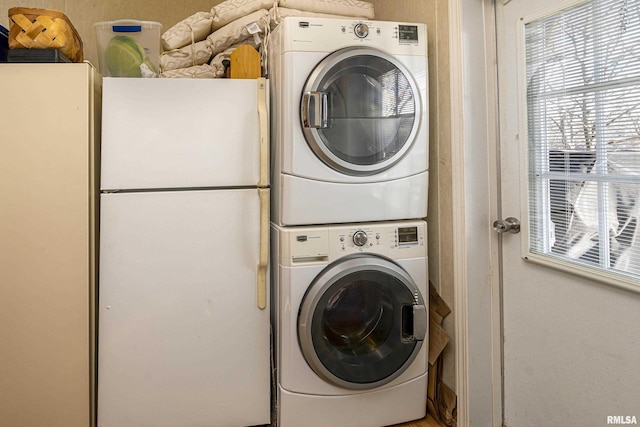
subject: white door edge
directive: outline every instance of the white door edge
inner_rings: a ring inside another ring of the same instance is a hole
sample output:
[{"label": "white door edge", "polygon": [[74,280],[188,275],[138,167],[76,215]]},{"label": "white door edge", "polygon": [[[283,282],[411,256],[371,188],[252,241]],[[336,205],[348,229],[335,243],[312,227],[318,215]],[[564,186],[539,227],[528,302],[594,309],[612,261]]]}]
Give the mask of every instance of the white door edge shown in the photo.
[{"label": "white door edge", "polygon": [[[483,0],[485,12],[485,34],[487,78],[487,111],[489,119],[487,123],[487,137],[489,154],[488,158],[489,196],[489,223],[485,226],[490,227],[494,219],[504,218],[500,202],[500,175],[499,120],[496,25],[496,3],[491,0]],[[493,407],[492,426],[497,427],[503,425],[503,360],[502,299],[502,282],[500,242],[498,233],[490,229],[489,248],[491,261],[489,267],[492,273],[489,277],[489,285],[491,289],[491,301],[490,308],[491,312],[492,362],[492,397]],[[506,0],[503,4],[507,3],[512,0]]]},{"label": "white door edge", "polygon": [[[484,63],[471,62],[467,36],[472,33],[463,19],[464,11],[463,0],[450,0],[449,5],[449,32],[451,117],[452,170],[454,266],[454,287],[455,359],[457,406],[457,421],[459,426],[467,426],[471,424],[501,426],[503,417],[502,374],[502,337],[499,244],[497,235],[490,231],[491,223],[500,214],[499,201],[498,125],[495,20],[494,0],[482,0],[480,8],[485,12],[478,17],[484,29]],[[475,102],[483,102],[484,115],[477,117],[465,112],[465,97],[469,97],[469,75],[480,66],[488,77],[484,89],[484,99],[476,99]],[[466,161],[465,152],[484,141],[488,154],[486,166],[472,177],[467,177],[473,155]],[[485,211],[477,213],[468,196],[477,194],[476,179],[484,179],[485,191],[489,201]],[[486,275],[478,273],[478,267],[473,266],[470,257],[479,246],[489,253],[489,264],[481,267]],[[470,291],[470,286],[483,286],[490,291],[490,303],[483,306]],[[485,227],[472,224],[467,219],[468,209],[474,209],[473,214],[487,219]],[[477,376],[478,371],[484,367],[490,366],[491,375]],[[491,408],[486,408],[485,401],[478,394],[491,395]],[[479,344],[477,334],[490,337],[490,343]],[[475,328],[470,336],[470,324]],[[470,129],[475,129],[476,134],[472,135]]]},{"label": "white door edge", "polygon": [[468,372],[467,281],[466,272],[467,268],[465,232],[466,228],[465,221],[464,148],[462,143],[464,139],[464,97],[463,88],[464,82],[462,34],[462,0],[450,0],[449,5],[449,32],[451,119],[451,128],[453,217],[454,283],[454,302],[455,360],[457,407],[457,422],[459,426],[464,427],[469,424]]}]

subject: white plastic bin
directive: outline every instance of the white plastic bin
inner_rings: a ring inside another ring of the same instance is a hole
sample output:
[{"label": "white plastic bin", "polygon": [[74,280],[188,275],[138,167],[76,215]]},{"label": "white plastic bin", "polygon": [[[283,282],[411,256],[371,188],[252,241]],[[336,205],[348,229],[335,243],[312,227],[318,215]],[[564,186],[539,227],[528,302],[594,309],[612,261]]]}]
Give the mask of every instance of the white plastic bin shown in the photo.
[{"label": "white plastic bin", "polygon": [[102,75],[108,77],[159,77],[159,59],[161,51],[161,39],[162,25],[158,22],[123,19],[114,21],[99,22],[94,24],[97,42],[99,62],[99,69]]}]

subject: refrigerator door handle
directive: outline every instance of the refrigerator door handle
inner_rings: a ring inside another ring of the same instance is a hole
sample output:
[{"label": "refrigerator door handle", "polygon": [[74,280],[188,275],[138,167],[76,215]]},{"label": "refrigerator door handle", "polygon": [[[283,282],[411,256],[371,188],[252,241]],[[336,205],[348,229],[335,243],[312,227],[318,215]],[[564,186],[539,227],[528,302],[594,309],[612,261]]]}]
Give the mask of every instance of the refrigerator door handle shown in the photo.
[{"label": "refrigerator door handle", "polygon": [[269,185],[268,169],[269,159],[269,137],[268,118],[267,95],[267,84],[265,78],[257,78],[257,96],[259,125],[260,145],[260,166],[258,187],[265,187]]},{"label": "refrigerator door handle", "polygon": [[264,188],[259,188],[258,193],[260,200],[260,246],[259,261],[257,275],[257,300],[258,308],[262,310],[266,308],[267,304],[267,273],[269,257],[269,190]]},{"label": "refrigerator door handle", "polygon": [[267,304],[267,274],[269,258],[269,192],[268,188],[269,182],[268,170],[269,160],[269,138],[268,117],[267,94],[267,84],[265,78],[257,78],[257,103],[260,133],[260,166],[258,186],[258,193],[260,200],[260,247],[259,262],[257,274],[257,302],[258,308],[262,310],[266,308]]}]

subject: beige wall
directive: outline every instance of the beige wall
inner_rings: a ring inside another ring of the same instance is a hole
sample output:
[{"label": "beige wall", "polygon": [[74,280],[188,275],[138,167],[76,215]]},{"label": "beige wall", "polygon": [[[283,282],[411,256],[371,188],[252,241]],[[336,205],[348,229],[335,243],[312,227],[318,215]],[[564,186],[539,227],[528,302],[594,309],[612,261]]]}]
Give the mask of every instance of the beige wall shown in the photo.
[{"label": "beige wall", "polygon": [[[428,221],[429,239],[429,271],[430,279],[448,304],[453,308],[453,247],[451,151],[450,122],[450,100],[448,14],[448,0],[370,0],[375,6],[376,19],[383,20],[414,22],[421,22],[427,25],[429,57],[430,155],[430,176]],[[452,339],[445,351],[443,381],[450,387],[455,389],[454,345],[453,347],[454,327],[452,314],[445,319],[444,327]]]},{"label": "beige wall", "polygon": [[60,11],[66,14],[78,31],[83,41],[85,59],[89,60],[94,66],[98,67],[96,39],[93,24],[97,22],[121,19],[133,19],[160,22],[165,30],[187,17],[198,11],[208,11],[223,0],[183,0],[179,1],[165,0],[157,0],[153,1],[145,0],[0,0],[0,23],[8,29],[8,9],[12,7],[31,7],[53,9]]}]

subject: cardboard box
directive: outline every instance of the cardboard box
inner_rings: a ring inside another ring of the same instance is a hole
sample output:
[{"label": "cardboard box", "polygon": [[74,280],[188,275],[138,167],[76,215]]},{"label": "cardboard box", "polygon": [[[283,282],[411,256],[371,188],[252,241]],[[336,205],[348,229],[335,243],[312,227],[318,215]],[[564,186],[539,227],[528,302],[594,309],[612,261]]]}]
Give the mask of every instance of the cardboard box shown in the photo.
[{"label": "cardboard box", "polygon": [[447,304],[440,296],[431,281],[429,287],[429,364],[427,398],[427,406],[428,412],[438,421],[443,425],[448,426],[456,426],[456,421],[455,412],[457,399],[455,393],[447,386],[442,381],[443,352],[450,340],[450,337],[442,327],[442,323],[445,317],[449,315],[451,311]]}]

